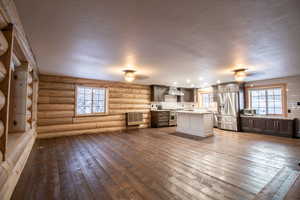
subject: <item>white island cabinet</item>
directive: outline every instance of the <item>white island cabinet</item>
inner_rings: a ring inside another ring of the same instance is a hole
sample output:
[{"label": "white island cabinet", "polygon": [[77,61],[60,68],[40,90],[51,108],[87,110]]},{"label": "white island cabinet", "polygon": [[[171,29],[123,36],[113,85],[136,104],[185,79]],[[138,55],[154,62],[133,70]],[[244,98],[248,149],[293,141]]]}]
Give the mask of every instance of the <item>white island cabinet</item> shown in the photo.
[{"label": "white island cabinet", "polygon": [[209,112],[186,111],[178,111],[177,114],[177,127],[176,131],[179,132],[192,135],[203,137],[207,137],[213,135],[213,114]]}]

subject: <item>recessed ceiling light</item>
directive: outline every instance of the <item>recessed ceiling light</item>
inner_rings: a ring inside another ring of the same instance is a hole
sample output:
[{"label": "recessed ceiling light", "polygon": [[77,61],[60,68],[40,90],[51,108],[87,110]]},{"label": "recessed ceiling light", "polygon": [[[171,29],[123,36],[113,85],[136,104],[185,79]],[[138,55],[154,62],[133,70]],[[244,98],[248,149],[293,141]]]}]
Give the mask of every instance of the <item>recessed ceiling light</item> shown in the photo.
[{"label": "recessed ceiling light", "polygon": [[217,83],[220,84],[222,82],[219,80],[217,80]]},{"label": "recessed ceiling light", "polygon": [[199,77],[199,80],[202,81],[203,79],[203,77]]},{"label": "recessed ceiling light", "polygon": [[196,85],[192,84],[191,83],[191,87],[194,87]]},{"label": "recessed ceiling light", "polygon": [[186,82],[189,83],[191,82],[190,79],[187,79]]},{"label": "recessed ceiling light", "polygon": [[177,85],[177,82],[173,82],[174,85]]}]

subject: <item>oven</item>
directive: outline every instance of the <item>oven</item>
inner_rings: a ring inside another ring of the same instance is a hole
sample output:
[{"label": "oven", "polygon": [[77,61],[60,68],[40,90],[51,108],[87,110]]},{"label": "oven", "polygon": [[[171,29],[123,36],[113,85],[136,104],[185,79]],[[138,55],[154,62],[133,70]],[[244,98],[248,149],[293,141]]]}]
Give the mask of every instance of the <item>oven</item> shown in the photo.
[{"label": "oven", "polygon": [[169,118],[169,126],[176,126],[177,124],[177,116],[176,111],[170,111]]}]

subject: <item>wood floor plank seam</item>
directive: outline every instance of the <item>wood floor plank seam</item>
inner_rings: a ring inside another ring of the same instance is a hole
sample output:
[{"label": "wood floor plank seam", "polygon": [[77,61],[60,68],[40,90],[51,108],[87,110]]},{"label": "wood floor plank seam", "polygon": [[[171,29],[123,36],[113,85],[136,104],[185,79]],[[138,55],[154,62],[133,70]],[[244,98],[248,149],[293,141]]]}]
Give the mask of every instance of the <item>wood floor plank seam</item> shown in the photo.
[{"label": "wood floor plank seam", "polygon": [[[206,193],[201,191],[201,189],[204,189],[202,188],[201,187],[199,191],[203,194],[210,198],[215,199],[214,197]],[[118,151],[114,151],[117,153],[120,153],[121,151],[119,148]],[[227,199],[224,195],[221,199]],[[128,157],[124,155],[123,154],[124,158],[128,158]],[[218,195],[218,193],[215,193],[215,195]],[[113,146],[116,147],[115,143]],[[193,185],[189,185],[192,187],[193,187]],[[189,184],[190,183],[186,183],[184,184]],[[109,141],[107,142],[111,142],[113,141]],[[115,149],[111,149],[112,151]],[[154,170],[155,172],[158,170]],[[196,188],[194,189],[198,189],[200,188]],[[108,147],[111,145],[106,146]],[[142,166],[145,167],[146,169],[146,166]],[[184,183],[184,181],[182,182]]]},{"label": "wood floor plank seam", "polygon": [[[133,145],[131,146],[135,146],[137,145]],[[215,178],[214,176],[213,178]],[[227,182],[226,184],[228,184]]]},{"label": "wood floor plank seam", "polygon": [[15,190],[11,200],[70,199],[75,200],[80,199],[126,200],[133,199],[140,200],[144,199],[183,200],[260,200],[264,199],[281,200],[292,200],[298,197],[298,192],[297,188],[300,184],[299,167],[295,166],[300,156],[300,141],[266,136],[258,136],[254,134],[235,134],[230,132],[216,131],[215,136],[198,141],[184,138],[169,134],[176,130],[172,128],[160,128],[158,129],[150,129],[123,131],[116,133],[99,133],[52,139],[37,140]]},{"label": "wood floor plank seam", "polygon": [[275,200],[283,200],[286,195],[299,176],[300,172],[290,169],[286,167],[283,167],[274,178],[274,179],[270,181],[254,199],[255,200],[266,200],[270,199]]},{"label": "wood floor plank seam", "polygon": [[102,147],[101,149],[103,150]]},{"label": "wood floor plank seam", "polygon": [[[244,136],[242,137],[246,136],[247,137],[248,135],[244,133],[234,133],[236,132],[232,133],[232,135],[237,135],[239,137]],[[197,144],[197,142],[195,141],[191,141],[191,144]],[[254,136],[259,138],[261,138],[256,135]],[[218,136],[214,137],[216,138],[220,137]],[[222,152],[216,151],[218,152],[222,154]],[[260,152],[264,154],[266,153],[264,152]],[[231,155],[235,156],[237,155],[233,154]],[[267,138],[262,136],[261,137],[263,137],[265,139]],[[244,143],[244,142],[239,141],[239,142]],[[279,169],[283,167],[278,167]],[[204,148],[207,148],[205,145]],[[286,140],[290,140],[292,139],[288,139]],[[256,147],[252,147],[252,149],[254,148]],[[272,138],[272,137],[273,136],[269,137]],[[223,132],[225,131],[220,131]],[[231,133],[230,131],[229,134]],[[184,139],[187,140],[189,139]],[[176,138],[175,136],[174,138]],[[297,152],[296,150],[295,152]],[[299,155],[300,157],[300,154]]]},{"label": "wood floor plank seam", "polygon": [[[111,165],[116,167],[116,169],[118,169],[123,176],[124,174],[133,185],[138,186],[139,183],[138,182],[134,177],[130,176],[131,175],[127,173],[124,169],[122,170],[123,167],[122,166],[118,166],[113,159],[108,156],[101,148],[101,150],[96,147],[98,146],[94,146],[93,144],[90,146],[93,146],[95,151],[96,151],[104,157],[102,158],[105,158]],[[149,192],[145,191],[143,192],[147,192],[143,194],[146,195],[147,195],[147,194],[152,197],[157,199],[162,199],[160,198],[159,197],[155,195],[154,196]],[[152,198],[147,198],[150,199]]]},{"label": "wood floor plank seam", "polygon": [[[236,153],[228,153],[228,151],[225,153],[228,155],[233,155],[231,156],[236,157],[240,159],[244,159],[248,161],[253,161],[251,162],[257,163],[257,162],[259,159],[259,157],[256,157],[255,160],[249,160],[249,157],[245,158],[246,157],[242,157],[239,155],[234,154]],[[268,166],[271,165],[270,162],[270,160],[265,159],[261,159],[264,160],[266,165]],[[193,144],[197,144],[196,142],[189,139],[187,139],[183,138],[186,140],[190,140],[191,144],[191,147]],[[211,151],[211,149],[206,146],[203,146],[203,148],[208,150]],[[213,150],[216,152],[220,154],[225,154],[222,152],[217,150]],[[283,167],[283,165],[275,165],[273,166],[278,166],[277,168],[279,169]],[[182,144],[184,144],[183,141]],[[174,138],[176,137],[175,135]],[[147,137],[149,137],[148,135]]]},{"label": "wood floor plank seam", "polygon": [[[200,167],[202,166],[199,166],[199,163],[197,163],[191,159],[187,160],[184,158],[182,159],[186,160],[185,164],[188,164],[186,163],[190,162],[190,165],[195,165],[197,169],[197,166]],[[247,185],[251,186],[250,189],[252,189],[256,187],[257,186],[250,183],[241,183],[242,186],[243,184],[246,186],[244,187],[248,187],[245,185]],[[212,167],[208,166],[203,166],[207,169],[205,170],[208,170]],[[260,188],[258,188],[254,191],[253,191],[254,193],[260,191]],[[166,151],[167,148],[165,146],[163,150],[162,148],[162,151]],[[232,178],[235,179],[235,176],[231,175],[228,175]],[[186,158],[189,155],[185,155]],[[152,147],[155,148],[155,147],[156,146]],[[157,143],[159,142],[158,140]],[[176,155],[175,153],[174,156]],[[247,188],[249,189],[249,187]],[[222,174],[221,175],[222,177]]]},{"label": "wood floor plank seam", "polygon": [[[112,149],[109,150],[113,151],[118,154],[119,153],[121,152],[119,151],[115,151],[114,149],[116,148]],[[128,160],[129,160],[127,156],[124,155],[123,157]],[[207,195],[207,197],[209,198],[216,199],[212,197]],[[142,166],[143,168],[147,168],[147,166]],[[205,194],[200,191],[200,192],[205,195],[207,194]],[[109,148],[109,145],[106,146]],[[116,145],[113,146],[116,147]],[[141,165],[143,165],[142,163]],[[155,171],[155,170],[154,169],[154,171]],[[173,178],[173,177],[172,176],[172,178]],[[204,196],[204,198],[205,198],[205,197]]]},{"label": "wood floor plank seam", "polygon": [[[197,168],[197,167],[189,165],[186,164],[186,163],[179,161],[175,159],[177,161],[182,163],[180,164],[186,165],[184,166],[195,168],[193,169],[200,170],[198,169]],[[206,174],[206,175],[211,177],[212,178],[218,179],[221,180],[223,179],[219,179],[219,178],[215,176],[211,176],[211,175],[206,173],[205,171],[201,171],[201,173]],[[226,182],[224,182],[228,184],[230,183]],[[234,185],[232,185],[236,187],[238,186]]]},{"label": "wood floor plank seam", "polygon": [[[114,181],[112,176],[111,173],[105,171],[105,167],[100,165],[104,163],[100,161],[95,157],[94,156],[92,152],[85,144],[86,143],[82,140],[80,140],[80,141],[84,147],[85,150],[86,148],[87,154],[88,152],[93,159],[94,157],[95,163],[99,168],[100,166],[101,172],[103,169],[103,173],[102,175],[107,175],[104,178],[107,181],[112,181],[109,183],[114,185],[117,182],[115,181]],[[124,196],[122,196],[122,199],[130,199],[130,196],[134,195],[135,199],[141,199],[137,193],[137,192],[132,190],[132,188],[128,188],[128,186],[125,187],[121,185],[115,185],[121,190],[117,191],[120,193],[121,196],[124,192]],[[130,195],[125,192],[127,191],[125,190],[131,190],[131,194]],[[103,179],[103,177],[101,177],[101,175],[98,175],[98,176],[99,179]],[[100,169],[98,168],[97,168],[98,170]],[[114,194],[111,195],[114,196]],[[134,193],[136,194],[133,194]]]}]

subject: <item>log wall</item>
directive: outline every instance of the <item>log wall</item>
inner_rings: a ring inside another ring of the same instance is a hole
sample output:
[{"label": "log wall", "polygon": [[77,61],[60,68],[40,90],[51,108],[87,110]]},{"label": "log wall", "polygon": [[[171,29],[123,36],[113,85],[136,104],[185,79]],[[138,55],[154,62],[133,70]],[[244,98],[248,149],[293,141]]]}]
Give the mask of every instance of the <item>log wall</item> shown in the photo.
[{"label": "log wall", "polygon": [[[150,116],[150,86],[131,84],[116,82],[95,80],[83,79],[68,77],[40,75],[38,106],[38,118],[37,122],[38,126],[37,130],[39,138],[44,138],[64,136],[91,133],[107,132],[112,131],[117,131],[126,129],[126,122],[125,113],[130,112],[143,112],[143,119],[144,123],[139,127],[143,128],[149,126]],[[109,114],[102,116],[75,116],[75,91],[76,85],[80,85],[100,87],[105,87],[109,89]]]},{"label": "log wall", "polygon": [[[0,35],[0,54],[4,54],[0,58],[1,61],[0,66],[0,80],[1,90],[5,97],[5,101],[3,105],[4,98],[0,97],[0,106],[3,104],[1,116],[0,127],[0,200],[9,200],[16,184],[25,165],[35,140],[36,136],[36,128],[35,123],[37,109],[32,110],[32,122],[34,126],[22,133],[12,133],[8,134],[9,130],[8,126],[10,109],[10,87],[12,72],[12,67],[14,62],[19,63],[28,63],[33,70],[31,80],[34,79],[35,84],[34,85],[35,90],[28,93],[28,96],[32,95],[31,101],[32,99],[31,107],[36,108],[37,102],[37,93],[38,81],[37,72],[38,74],[37,66],[29,45],[15,6],[14,1],[0,0],[0,28],[8,42],[6,43]],[[7,51],[5,51],[7,44],[9,47]]]}]

